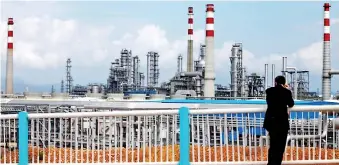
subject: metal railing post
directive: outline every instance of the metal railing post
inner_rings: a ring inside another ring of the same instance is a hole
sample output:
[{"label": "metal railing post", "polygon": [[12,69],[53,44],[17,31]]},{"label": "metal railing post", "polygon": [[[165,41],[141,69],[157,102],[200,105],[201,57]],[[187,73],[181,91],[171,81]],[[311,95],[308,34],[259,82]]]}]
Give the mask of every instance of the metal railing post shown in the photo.
[{"label": "metal railing post", "polygon": [[27,112],[21,111],[23,112],[19,112],[18,116],[19,120],[19,156],[19,165],[28,165],[28,129],[28,116]]},{"label": "metal railing post", "polygon": [[179,165],[190,165],[189,154],[190,154],[189,150],[190,146],[190,142],[189,119],[189,108],[185,107],[181,107],[179,110],[179,116],[180,126],[179,124],[180,130],[180,156]]}]

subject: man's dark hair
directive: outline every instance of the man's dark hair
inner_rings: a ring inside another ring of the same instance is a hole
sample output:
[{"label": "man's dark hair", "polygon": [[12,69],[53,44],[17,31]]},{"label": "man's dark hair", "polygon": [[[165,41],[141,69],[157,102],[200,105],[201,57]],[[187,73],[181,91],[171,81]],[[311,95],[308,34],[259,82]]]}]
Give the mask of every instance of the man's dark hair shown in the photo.
[{"label": "man's dark hair", "polygon": [[284,76],[277,76],[275,79],[276,84],[279,85],[284,85],[286,82],[286,80]]}]

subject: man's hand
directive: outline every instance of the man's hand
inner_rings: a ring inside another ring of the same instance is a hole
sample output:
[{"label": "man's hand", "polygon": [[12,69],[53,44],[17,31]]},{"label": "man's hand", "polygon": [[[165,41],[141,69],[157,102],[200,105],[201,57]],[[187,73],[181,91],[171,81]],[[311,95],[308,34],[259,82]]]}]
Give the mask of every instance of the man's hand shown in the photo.
[{"label": "man's hand", "polygon": [[290,108],[287,108],[287,112],[289,116],[290,114]]},{"label": "man's hand", "polygon": [[283,87],[288,89],[289,87],[289,85],[287,84],[285,84],[281,86],[283,86]]}]

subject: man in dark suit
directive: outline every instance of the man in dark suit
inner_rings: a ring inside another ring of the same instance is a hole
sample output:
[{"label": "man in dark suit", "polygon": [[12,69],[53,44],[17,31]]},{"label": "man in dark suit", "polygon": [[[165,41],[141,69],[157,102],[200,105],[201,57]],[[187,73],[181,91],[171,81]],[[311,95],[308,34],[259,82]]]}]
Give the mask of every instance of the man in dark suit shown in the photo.
[{"label": "man in dark suit", "polygon": [[269,132],[270,140],[270,146],[268,156],[268,165],[281,165],[285,148],[289,127],[289,113],[287,107],[291,108],[294,106],[294,102],[291,91],[287,89],[286,85],[286,81],[285,77],[281,76],[277,76],[275,79],[275,86],[270,88],[266,89],[266,94],[267,110],[265,115],[264,124],[264,128]]}]

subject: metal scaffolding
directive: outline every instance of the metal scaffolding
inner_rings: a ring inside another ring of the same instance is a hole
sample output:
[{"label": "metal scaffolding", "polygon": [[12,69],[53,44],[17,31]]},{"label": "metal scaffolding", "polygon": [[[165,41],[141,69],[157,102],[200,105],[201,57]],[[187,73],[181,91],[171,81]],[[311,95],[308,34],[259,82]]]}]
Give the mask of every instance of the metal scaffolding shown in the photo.
[{"label": "metal scaffolding", "polygon": [[264,86],[264,84],[265,78],[256,74],[257,73],[253,73],[250,75],[246,76],[248,87],[248,97],[261,97],[263,96],[265,91]]},{"label": "metal scaffolding", "polygon": [[71,75],[71,67],[72,67],[71,63],[71,59],[69,57],[66,62],[66,92],[69,94],[71,94],[73,86],[73,79]]},{"label": "metal scaffolding", "polygon": [[159,54],[156,52],[151,51],[149,52],[148,52],[146,56],[147,56],[147,87],[149,88],[153,88],[157,86],[158,85],[159,77]]},{"label": "metal scaffolding", "polygon": [[[305,70],[300,70],[302,71],[297,71],[297,94],[299,99],[306,99],[313,96],[310,95],[314,95],[309,92],[309,71]],[[288,74],[288,79],[289,79],[288,83],[292,91],[294,91],[295,87],[294,88],[295,75],[295,71],[286,71]]]}]

